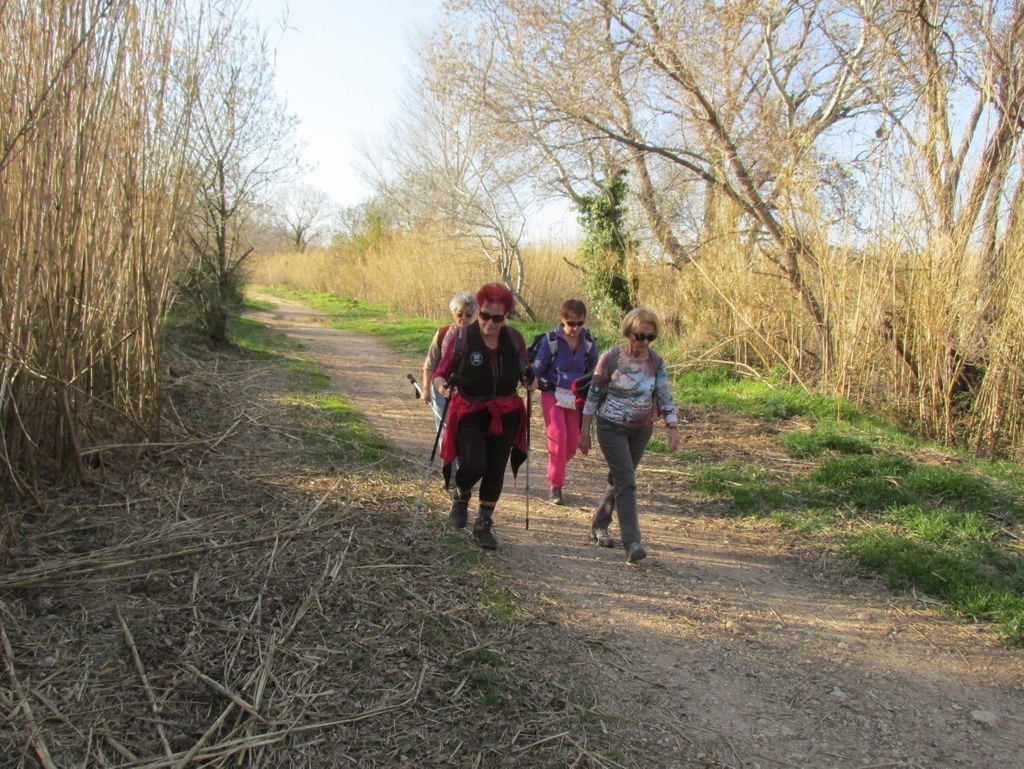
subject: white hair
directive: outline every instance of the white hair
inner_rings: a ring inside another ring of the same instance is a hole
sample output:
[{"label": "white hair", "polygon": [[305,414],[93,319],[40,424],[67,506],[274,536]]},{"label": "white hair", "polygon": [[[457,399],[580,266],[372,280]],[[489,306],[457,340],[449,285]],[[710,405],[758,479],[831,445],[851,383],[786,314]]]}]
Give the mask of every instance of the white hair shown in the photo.
[{"label": "white hair", "polygon": [[464,308],[476,308],[476,302],[475,295],[469,292],[459,292],[453,296],[449,304],[450,310],[453,313]]}]

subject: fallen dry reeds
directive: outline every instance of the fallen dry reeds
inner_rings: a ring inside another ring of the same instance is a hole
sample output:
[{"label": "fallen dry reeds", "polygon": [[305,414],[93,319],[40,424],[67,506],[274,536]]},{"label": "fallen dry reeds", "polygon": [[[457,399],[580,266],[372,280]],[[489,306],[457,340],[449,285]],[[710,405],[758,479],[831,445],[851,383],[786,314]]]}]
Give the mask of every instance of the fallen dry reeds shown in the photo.
[{"label": "fallen dry reeds", "polygon": [[178,377],[170,387],[177,449],[108,447],[106,484],[91,490],[68,490],[20,512],[17,545],[0,556],[0,708],[0,765],[146,768],[195,766],[551,766],[616,767],[614,734],[586,721],[594,697],[575,657],[564,653],[571,640],[529,609],[507,601],[494,608],[495,587],[439,526],[421,526],[411,548],[405,538],[417,486],[412,470],[360,460],[350,446],[296,441],[297,430],[330,436],[326,417],[282,399],[284,372],[226,352],[216,357],[200,352],[174,362]]}]

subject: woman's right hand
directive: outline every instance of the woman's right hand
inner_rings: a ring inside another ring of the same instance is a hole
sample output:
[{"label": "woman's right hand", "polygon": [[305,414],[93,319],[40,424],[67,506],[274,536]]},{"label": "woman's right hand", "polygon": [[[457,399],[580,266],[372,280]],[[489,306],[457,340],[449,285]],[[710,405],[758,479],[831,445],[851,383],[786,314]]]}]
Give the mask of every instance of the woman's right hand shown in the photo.
[{"label": "woman's right hand", "polygon": [[589,453],[591,446],[591,437],[589,432],[581,433],[578,445],[578,449],[585,457]]}]

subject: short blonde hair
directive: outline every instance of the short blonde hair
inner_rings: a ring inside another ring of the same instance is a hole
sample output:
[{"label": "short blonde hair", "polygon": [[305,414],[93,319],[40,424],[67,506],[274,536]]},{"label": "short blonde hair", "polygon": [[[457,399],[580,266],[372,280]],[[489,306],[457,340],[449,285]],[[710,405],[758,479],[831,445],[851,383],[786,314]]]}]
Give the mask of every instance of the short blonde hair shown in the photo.
[{"label": "short blonde hair", "polygon": [[626,314],[621,323],[620,329],[623,337],[630,337],[638,324],[645,322],[650,323],[654,328],[654,333],[660,335],[660,320],[657,314],[652,310],[645,308],[634,308]]}]

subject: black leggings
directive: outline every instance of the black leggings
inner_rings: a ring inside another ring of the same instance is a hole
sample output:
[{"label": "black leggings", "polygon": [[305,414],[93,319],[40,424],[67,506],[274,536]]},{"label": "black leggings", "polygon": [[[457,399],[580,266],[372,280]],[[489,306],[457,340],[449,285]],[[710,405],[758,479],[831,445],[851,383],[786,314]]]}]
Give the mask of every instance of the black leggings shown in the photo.
[{"label": "black leggings", "polygon": [[495,435],[488,434],[491,416],[487,409],[463,416],[459,422],[459,466],[455,476],[455,484],[460,490],[469,491],[479,481],[479,499],[493,504],[497,502],[501,494],[506,470],[519,420],[517,412],[502,415],[503,432]]}]

